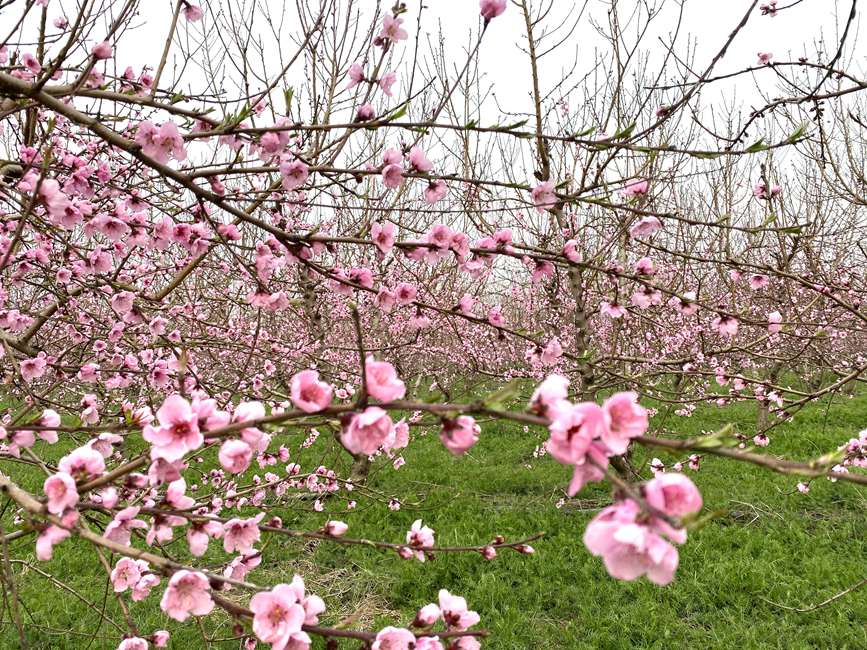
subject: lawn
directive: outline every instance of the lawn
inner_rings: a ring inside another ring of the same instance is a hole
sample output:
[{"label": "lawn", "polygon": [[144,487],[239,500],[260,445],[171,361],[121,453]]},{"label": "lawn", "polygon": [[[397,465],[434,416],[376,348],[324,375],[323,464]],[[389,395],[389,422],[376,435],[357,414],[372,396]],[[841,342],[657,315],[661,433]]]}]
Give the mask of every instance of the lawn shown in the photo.
[{"label": "lawn", "polygon": [[[433,433],[415,432],[403,467],[395,471],[377,461],[367,486],[377,499],[359,498],[359,508],[346,513],[344,500],[326,500],[326,510],[349,523],[351,536],[400,542],[414,519],[421,518],[436,531],[438,544],[483,544],[499,533],[513,540],[545,530],[533,557],[506,551],[490,562],[477,555],[442,555],[427,564],[397,559],[395,555],[364,548],[306,542],[275,536],[266,538],[265,562],[248,579],[261,585],[290,579],[293,572],[301,573],[330,606],[322,623],[369,629],[388,624],[406,624],[419,606],[435,600],[440,587],[465,596],[491,634],[483,647],[504,650],[576,648],[867,648],[867,588],[810,613],[796,613],[776,605],[803,607],[819,602],[867,576],[867,489],[815,480],[808,495],[795,492],[796,478],[771,474],[750,466],[709,458],[691,475],[703,493],[707,511],[722,509],[718,517],[692,534],[682,550],[676,581],[664,589],[643,581],[624,583],[608,577],[600,561],[583,549],[582,534],[588,520],[611,500],[605,485],[593,485],[561,504],[570,471],[548,457],[534,458],[533,450],[545,440],[544,432],[494,423],[484,426],[480,443],[463,458],[449,456]],[[115,648],[121,635],[100,613],[124,628],[123,618],[92,550],[72,540],[57,546],[53,562],[36,563],[31,537],[11,542],[10,554],[62,579],[76,594],[52,588],[49,581],[28,564],[13,565],[31,648]],[[772,433],[768,453],[806,459],[837,447],[867,425],[867,395],[818,403]],[[162,588],[157,588],[146,602],[129,604],[143,635],[165,627],[173,633],[172,648],[238,648],[228,617],[217,615],[198,623],[175,624],[157,609]],[[731,422],[749,432],[756,413],[750,404],[700,409],[690,418],[665,418],[666,432],[693,436]],[[327,516],[312,511],[310,499],[291,499],[270,510],[289,527],[319,527]],[[325,432],[310,449],[297,452],[306,471],[322,463],[332,466],[338,455]],[[6,610],[0,641],[3,648],[20,647]],[[214,542],[206,560],[216,570],[226,557]],[[184,558],[185,541],[169,544],[172,555]],[[393,513],[386,505],[389,497],[399,497],[404,507]],[[7,508],[1,521],[5,530],[15,529]],[[25,481],[31,489],[42,481],[34,471]],[[657,416],[651,426],[658,430],[663,417]],[[293,457],[300,441],[292,437]]]}]

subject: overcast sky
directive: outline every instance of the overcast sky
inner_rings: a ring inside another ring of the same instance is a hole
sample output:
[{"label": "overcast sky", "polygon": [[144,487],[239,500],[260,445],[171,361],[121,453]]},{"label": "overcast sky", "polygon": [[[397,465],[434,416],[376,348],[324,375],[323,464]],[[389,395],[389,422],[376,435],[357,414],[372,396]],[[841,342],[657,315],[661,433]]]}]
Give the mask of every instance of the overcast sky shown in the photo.
[{"label": "overcast sky", "polygon": [[[732,71],[756,64],[757,52],[771,52],[777,60],[795,59],[807,53],[815,61],[816,44],[823,36],[829,44],[825,49],[833,51],[849,11],[850,0],[803,0],[796,6],[782,11],[774,18],[762,16],[757,9],[731,49],[717,67],[716,73]],[[491,23],[480,53],[481,69],[494,89],[501,104],[511,107],[525,106],[529,85],[529,69],[526,55],[520,51],[524,26],[520,8],[510,4],[505,14]],[[696,68],[703,70],[752,3],[748,0],[684,0],[684,14],[676,51],[683,55],[689,43],[696,45]],[[462,63],[464,48],[480,27],[478,2],[474,0],[424,0],[425,5],[422,38],[435,37],[441,25],[453,61]],[[160,42],[168,28],[173,0],[147,0],[141,3],[140,14],[144,24],[119,49],[118,65],[155,65],[160,55]],[[577,45],[582,62],[591,62],[595,47],[605,46],[593,25],[594,20],[606,26],[611,0],[590,0],[578,29],[569,41],[546,58],[543,75],[549,83],[557,79],[563,66],[570,66]],[[669,41],[676,26],[680,0],[646,0],[646,4],[663,9],[654,31],[646,37],[644,47],[660,55],[665,50],[659,39]],[[857,73],[863,71],[867,44],[857,45],[860,16],[854,24],[849,40],[856,54],[851,68]],[[769,71],[737,83],[738,95],[750,100],[754,84],[774,83],[773,73]],[[574,3],[554,0],[554,8],[545,24],[554,25],[561,21]],[[618,4],[621,20],[627,20],[638,0],[620,0]],[[406,0],[412,40],[419,0]],[[393,1],[361,0],[362,7],[389,9]],[[781,8],[798,0],[779,0]],[[633,37],[627,25],[627,41]],[[537,7],[544,0],[532,0]],[[209,0],[199,0],[204,7]]]}]

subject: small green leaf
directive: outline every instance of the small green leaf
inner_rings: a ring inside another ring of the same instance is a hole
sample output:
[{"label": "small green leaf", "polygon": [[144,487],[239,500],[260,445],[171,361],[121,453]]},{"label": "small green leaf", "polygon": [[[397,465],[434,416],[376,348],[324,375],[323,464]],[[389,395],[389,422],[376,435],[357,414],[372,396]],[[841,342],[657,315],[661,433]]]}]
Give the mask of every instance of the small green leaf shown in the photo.
[{"label": "small green leaf", "polygon": [[497,126],[497,129],[505,131],[509,131],[517,129],[522,127],[528,123],[528,119],[525,119],[518,122],[505,126],[501,127]]},{"label": "small green leaf", "polygon": [[476,127],[477,125],[477,120],[473,119],[466,123],[464,127],[466,129],[472,129]]},{"label": "small green leaf", "polygon": [[611,138],[615,140],[624,139],[630,137],[634,131],[636,127],[637,123],[635,122],[615,133]]},{"label": "small green leaf", "polygon": [[785,143],[793,144],[801,140],[805,136],[808,126],[807,122],[804,122],[790,134]]},{"label": "small green leaf", "polygon": [[582,138],[594,134],[596,131],[596,127],[590,127],[582,131],[578,132],[573,135],[573,138]]},{"label": "small green leaf", "polygon": [[409,102],[406,102],[392,114],[386,118],[386,121],[393,121],[398,119],[402,117],[407,113],[409,106]]},{"label": "small green leaf", "polygon": [[294,94],[294,87],[289,87],[284,90],[284,97],[286,109],[287,116],[291,111],[291,104]]},{"label": "small green leaf", "polygon": [[765,144],[764,139],[760,139],[745,149],[745,153],[755,153],[763,151],[769,148],[767,144]]},{"label": "small green leaf", "polygon": [[722,154],[718,152],[700,151],[690,152],[689,155],[696,158],[703,159],[714,159],[720,157]]}]

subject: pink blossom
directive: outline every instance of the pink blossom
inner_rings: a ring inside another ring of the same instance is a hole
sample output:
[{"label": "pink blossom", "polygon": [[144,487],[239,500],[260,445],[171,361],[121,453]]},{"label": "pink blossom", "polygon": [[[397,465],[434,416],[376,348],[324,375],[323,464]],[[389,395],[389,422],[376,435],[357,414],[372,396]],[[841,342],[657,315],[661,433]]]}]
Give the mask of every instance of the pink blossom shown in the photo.
[{"label": "pink blossom", "polygon": [[103,456],[96,450],[90,446],[86,445],[74,450],[59,460],[58,467],[59,471],[67,473],[77,480],[80,479],[88,480],[101,476],[105,470],[105,461]]},{"label": "pink blossom", "polygon": [[411,167],[417,171],[423,173],[429,172],[433,169],[433,165],[427,158],[423,150],[418,146],[413,146],[410,151],[407,157]]},{"label": "pink blossom", "polygon": [[413,650],[444,650],[444,647],[437,636],[425,636],[423,637],[417,638],[416,643]]},{"label": "pink blossom", "polygon": [[368,121],[374,119],[376,114],[375,110],[371,104],[367,103],[360,106],[357,111],[356,117],[356,121]]},{"label": "pink blossom", "polygon": [[365,365],[365,377],[368,394],[372,397],[384,402],[388,402],[401,399],[405,396],[406,390],[404,382],[399,379],[392,364],[384,361],[375,361],[372,356],[368,356]]},{"label": "pink blossom", "polygon": [[608,426],[603,432],[601,438],[607,447],[615,454],[622,454],[626,452],[630,439],[644,434],[648,426],[648,415],[646,410],[637,403],[637,394],[633,392],[619,392],[605,400],[602,407],[608,417]]},{"label": "pink blossom", "polygon": [[487,22],[503,14],[507,6],[507,0],[480,0],[480,9],[481,15],[485,20]]},{"label": "pink blossom", "polygon": [[394,235],[394,223],[386,222],[385,224],[375,223],[371,225],[371,238],[376,246],[383,255],[387,255],[389,251],[393,248],[395,240]]},{"label": "pink blossom", "polygon": [[31,53],[27,52],[22,55],[21,59],[26,68],[33,74],[38,74],[43,69],[37,58]]},{"label": "pink blossom", "polygon": [[200,6],[193,4],[185,1],[183,11],[185,19],[189,22],[197,22],[203,17],[204,13]]},{"label": "pink blossom", "polygon": [[764,200],[767,200],[780,194],[782,190],[779,185],[773,185],[769,190],[765,182],[760,180],[753,186],[753,193],[756,198]]},{"label": "pink blossom", "polygon": [[505,320],[502,314],[502,309],[500,305],[496,305],[489,310],[488,315],[488,321],[492,326],[499,327],[503,327],[505,323]]},{"label": "pink blossom", "polygon": [[209,583],[207,578],[203,573],[186,570],[179,570],[172,576],[160,602],[160,607],[169,617],[182,622],[186,620],[190,614],[200,616],[210,613],[215,605],[209,593]]},{"label": "pink blossom", "polygon": [[206,551],[211,537],[217,538],[221,537],[223,533],[223,527],[218,521],[207,521],[203,523],[199,522],[191,523],[187,529],[186,536],[191,555],[197,557],[201,557]]},{"label": "pink blossom", "polygon": [[347,89],[353,88],[364,80],[364,72],[362,66],[357,63],[353,63],[348,70],[349,81],[347,85]]},{"label": "pink blossom", "polygon": [[602,301],[600,304],[600,312],[605,315],[609,316],[610,318],[617,319],[621,318],[627,313],[624,307],[615,301]]},{"label": "pink blossom", "polygon": [[770,334],[774,334],[779,333],[783,328],[782,324],[783,318],[779,311],[773,311],[768,314],[767,318],[768,324],[767,328]]},{"label": "pink blossom", "polygon": [[404,282],[400,282],[395,289],[395,296],[399,304],[404,305],[408,305],[413,303],[417,296],[417,289],[414,285]]},{"label": "pink blossom", "polygon": [[292,636],[300,633],[305,617],[305,611],[294,588],[286,584],[278,584],[271,591],[258,593],[253,596],[250,602],[250,609],[254,612],[253,623],[253,631],[261,641],[272,644],[272,649],[277,650],[287,648]]},{"label": "pink blossom", "polygon": [[149,570],[149,564],[145,561],[124,557],[119,560],[110,574],[110,578],[115,592],[120,593],[132,588],[136,586],[144,574]]},{"label": "pink blossom", "polygon": [[392,98],[392,93],[391,86],[395,83],[397,78],[395,72],[388,72],[380,78],[377,84],[385,95]]},{"label": "pink blossom", "polygon": [[424,627],[428,627],[434,625],[442,617],[442,613],[439,607],[435,603],[431,603],[419,609],[413,622],[413,626]]},{"label": "pink blossom", "polygon": [[203,438],[198,425],[198,416],[192,409],[189,402],[178,394],[173,394],[167,398],[157,412],[157,417],[160,426],[156,427],[148,425],[143,428],[143,438],[152,444],[151,454],[152,458],[162,458],[170,462],[178,460],[190,451],[197,449],[203,444]]},{"label": "pink blossom", "polygon": [[395,42],[407,39],[408,35],[407,31],[402,27],[403,19],[389,14],[384,16],[381,30],[378,36],[382,39],[388,39]]},{"label": "pink blossom", "polygon": [[296,190],[305,184],[309,176],[309,169],[305,162],[300,159],[287,156],[283,156],[279,168],[283,187],[288,191]]},{"label": "pink blossom", "polygon": [[540,359],[543,364],[548,365],[554,365],[562,356],[563,352],[562,347],[558,339],[555,337],[548,342],[542,352]]},{"label": "pink blossom", "polygon": [[387,164],[382,171],[382,179],[385,186],[390,189],[395,189],[401,186],[404,179],[402,167],[398,164]]},{"label": "pink blossom", "polygon": [[770,63],[773,57],[773,54],[768,52],[758,52],[758,65],[766,65]]},{"label": "pink blossom", "polygon": [[425,562],[425,555],[423,551],[418,549],[433,547],[435,543],[434,530],[423,524],[421,518],[414,521],[410,529],[406,535],[406,543],[415,550],[411,551],[418,561]]},{"label": "pink blossom", "polygon": [[454,419],[448,419],[444,420],[440,435],[442,442],[451,453],[455,455],[462,455],[477,442],[480,432],[480,427],[471,416],[462,415]]},{"label": "pink blossom", "polygon": [[624,188],[621,193],[624,198],[632,198],[645,195],[648,192],[649,184],[647,180],[639,180],[627,184]]},{"label": "pink blossom", "polygon": [[342,521],[330,520],[323,526],[323,532],[328,535],[336,537],[339,537],[345,534],[348,529],[348,525]]},{"label": "pink blossom", "polygon": [[662,228],[662,224],[658,218],[654,216],[644,216],[630,228],[630,235],[633,239],[650,236]]},{"label": "pink blossom", "polygon": [[39,356],[21,361],[19,365],[20,372],[23,379],[28,382],[41,377],[44,375],[47,364],[44,354]]},{"label": "pink blossom", "polygon": [[575,239],[570,239],[564,244],[563,251],[563,255],[570,261],[574,263],[579,263],[583,260],[581,254],[578,248],[578,244]]},{"label": "pink blossom", "polygon": [[401,419],[399,422],[395,423],[389,436],[382,447],[388,451],[405,448],[409,442],[409,427],[405,420]]},{"label": "pink blossom", "polygon": [[702,498],[697,488],[689,478],[679,473],[660,473],[646,484],[643,489],[644,495],[649,505],[669,516],[678,517],[697,512],[702,508]]},{"label": "pink blossom", "polygon": [[296,407],[307,413],[317,412],[328,408],[333,398],[333,391],[331,385],[320,380],[318,371],[307,369],[294,375],[290,383],[291,400]]},{"label": "pink blossom", "polygon": [[412,650],[415,646],[416,636],[410,631],[403,628],[397,628],[389,626],[384,628],[378,632],[372,645],[370,650]]},{"label": "pink blossom", "polygon": [[251,447],[244,441],[235,439],[231,439],[224,442],[219,450],[218,457],[221,465],[225,470],[234,474],[238,474],[244,472],[249,466],[252,459],[253,451]]},{"label": "pink blossom", "polygon": [[259,527],[259,522],[264,518],[264,513],[260,513],[254,517],[246,519],[234,518],[226,522],[223,526],[224,531],[223,540],[224,549],[227,553],[234,552],[245,554],[251,553],[255,544],[260,540],[261,534]]},{"label": "pink blossom", "polygon": [[448,190],[445,181],[438,179],[430,182],[424,192],[425,201],[429,204],[434,204],[445,198]]},{"label": "pink blossom", "polygon": [[147,640],[139,637],[130,637],[121,641],[116,650],[148,650],[149,646]]},{"label": "pink blossom", "polygon": [[712,327],[721,335],[730,338],[737,334],[739,327],[739,323],[737,319],[731,316],[721,314],[712,321]]},{"label": "pink blossom", "polygon": [[768,15],[771,17],[776,17],[778,9],[776,8],[777,0],[769,0],[769,2],[765,4],[760,5],[760,10],[763,15]]},{"label": "pink blossom", "polygon": [[608,430],[608,417],[605,411],[595,403],[589,402],[565,405],[558,408],[549,426],[550,436],[547,445],[547,449],[555,459],[564,464],[571,464],[582,463],[591,443],[595,438],[610,437]]},{"label": "pink blossom", "polygon": [[376,306],[385,313],[390,313],[397,301],[396,297],[393,292],[383,286],[378,292],[374,300]]},{"label": "pink blossom", "polygon": [[51,513],[57,515],[62,515],[66,510],[75,506],[79,499],[79,497],[74,479],[67,473],[63,472],[59,472],[45,479],[43,487],[43,490],[47,498],[47,510]]},{"label": "pink blossom", "polygon": [[564,408],[570,406],[566,400],[568,393],[569,380],[564,376],[556,374],[552,374],[545,379],[535,390],[530,401],[530,407],[531,411],[537,414],[548,417],[553,417],[558,410],[562,407]]},{"label": "pink blossom", "polygon": [[760,274],[752,274],[749,279],[749,284],[752,290],[760,290],[765,288],[769,285],[770,281],[768,276]]},{"label": "pink blossom", "polygon": [[383,410],[377,407],[370,407],[361,412],[353,415],[348,425],[344,427],[341,436],[342,443],[351,453],[370,455],[386,442],[392,429],[392,421],[388,414]]},{"label": "pink blossom", "polygon": [[106,528],[103,535],[108,539],[124,545],[129,546],[133,529],[144,529],[148,528],[148,524],[141,520],[136,518],[140,510],[138,506],[130,506],[118,512]]},{"label": "pink blossom", "polygon": [[554,207],[557,201],[554,191],[554,183],[551,181],[546,181],[533,188],[531,194],[536,210],[542,213]]},{"label": "pink blossom", "polygon": [[100,60],[111,58],[113,54],[113,49],[107,41],[104,41],[93,46],[91,53],[95,59]]},{"label": "pink blossom", "polygon": [[463,631],[478,623],[480,619],[479,615],[474,611],[468,610],[466,601],[463,597],[455,596],[446,590],[442,588],[439,592],[439,605],[443,619],[448,629]]},{"label": "pink blossom", "polygon": [[168,642],[170,638],[169,632],[165,630],[159,630],[152,635],[152,639],[154,646],[158,648],[162,648],[167,647]]},{"label": "pink blossom", "polygon": [[172,158],[181,161],[185,160],[187,155],[184,146],[183,140],[176,125],[172,122],[167,122],[158,127],[149,121],[143,121],[138,126],[135,137],[135,142],[141,146],[142,153],[159,163],[165,164]]},{"label": "pink blossom", "polygon": [[61,423],[61,418],[59,414],[52,409],[45,409],[42,414],[39,420],[39,425],[46,427],[58,427]]},{"label": "pink blossom", "polygon": [[39,534],[36,543],[36,556],[38,560],[43,561],[51,560],[53,555],[53,547],[70,536],[70,532],[60,526],[50,525]]},{"label": "pink blossom", "polygon": [[584,534],[584,544],[593,555],[601,557],[609,574],[616,578],[624,580],[633,580],[645,574],[654,584],[665,585],[672,581],[678,564],[678,553],[674,547],[648,526],[636,523],[641,510],[633,500],[626,500],[604,509],[588,524]]}]

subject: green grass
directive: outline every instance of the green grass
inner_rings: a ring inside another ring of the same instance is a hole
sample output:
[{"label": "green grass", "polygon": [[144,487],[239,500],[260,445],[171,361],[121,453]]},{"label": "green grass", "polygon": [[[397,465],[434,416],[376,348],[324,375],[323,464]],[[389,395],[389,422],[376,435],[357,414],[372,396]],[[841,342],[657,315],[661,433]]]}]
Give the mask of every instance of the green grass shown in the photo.
[{"label": "green grass", "polygon": [[[399,542],[417,517],[436,530],[438,544],[483,544],[499,533],[513,540],[545,530],[545,538],[534,543],[536,556],[505,552],[491,562],[475,555],[442,555],[424,565],[370,549],[270,537],[263,565],[248,577],[261,585],[288,579],[301,572],[329,606],[324,624],[348,620],[361,629],[408,622],[420,605],[435,601],[439,587],[465,596],[492,634],[483,647],[509,650],[568,648],[867,648],[867,588],[811,613],[795,613],[773,605],[806,606],[821,601],[867,576],[867,490],[846,484],[815,480],[809,495],[794,493],[795,477],[775,475],[744,464],[708,458],[692,476],[705,497],[706,511],[723,508],[726,512],[692,535],[682,551],[676,581],[663,589],[643,580],[626,584],[608,577],[600,561],[585,551],[581,536],[590,517],[611,501],[608,487],[595,483],[558,508],[570,471],[548,458],[533,459],[532,450],[544,440],[544,432],[507,424],[485,424],[479,444],[463,459],[451,458],[433,433],[416,435],[405,456],[408,463],[396,472],[375,467],[368,485],[382,496],[380,500],[359,499],[359,509],[346,513],[341,499],[326,501],[326,510],[350,523],[350,535]],[[73,595],[50,588],[50,583],[26,565],[14,565],[15,580],[27,610],[23,614],[32,648],[87,648],[87,635],[100,628],[91,648],[116,648],[120,634]],[[833,449],[865,426],[867,395],[815,405],[772,433],[769,453],[805,459]],[[35,563],[32,537],[11,543],[11,555],[57,576],[123,627],[122,617],[91,548],[69,540],[56,548],[53,562]],[[748,433],[756,415],[750,404],[700,409],[691,418],[669,418],[664,422],[671,432],[692,436],[733,422]],[[164,627],[173,633],[173,649],[206,647],[196,623],[176,624],[163,616],[157,607],[162,589],[158,587],[146,602],[129,604],[144,635]],[[310,511],[310,500],[294,500],[272,510],[289,527],[319,527],[327,515]],[[335,461],[332,443],[324,433],[312,449],[303,452],[305,470]],[[230,620],[219,615],[202,621],[209,638],[232,637]],[[6,622],[0,631],[1,648],[19,647],[16,629]],[[225,557],[214,543],[205,562],[215,569]],[[400,512],[390,512],[385,502],[392,495],[405,503]],[[183,541],[169,546],[171,553],[183,558]],[[6,531],[14,528],[8,509],[1,520]],[[238,648],[238,641],[223,641],[209,647]],[[42,482],[38,474],[28,473],[29,488]],[[52,626],[58,634],[35,626]]]}]

